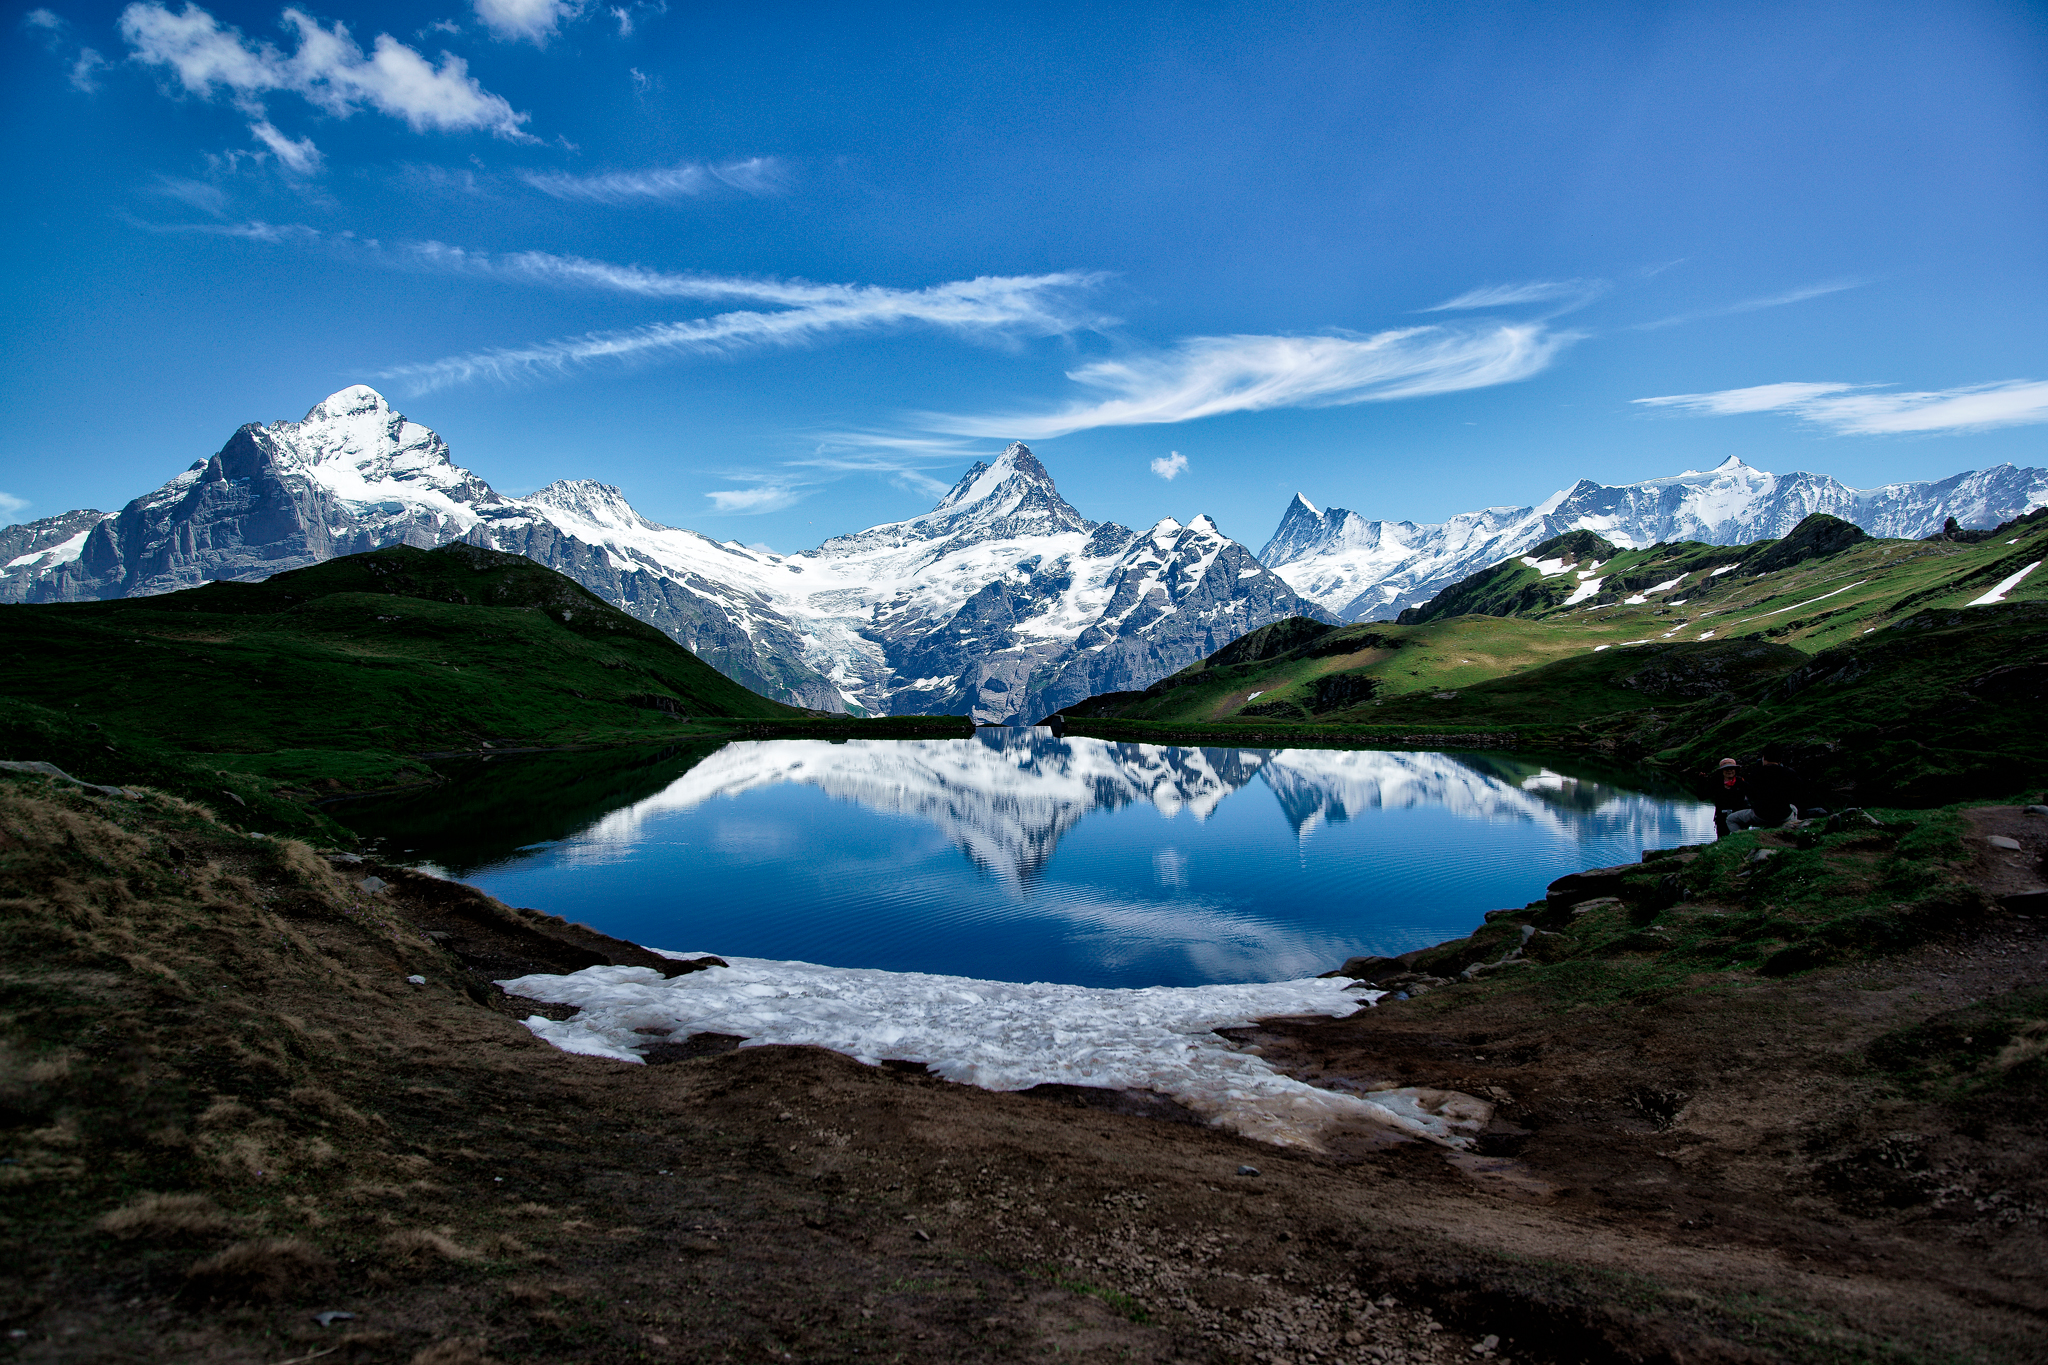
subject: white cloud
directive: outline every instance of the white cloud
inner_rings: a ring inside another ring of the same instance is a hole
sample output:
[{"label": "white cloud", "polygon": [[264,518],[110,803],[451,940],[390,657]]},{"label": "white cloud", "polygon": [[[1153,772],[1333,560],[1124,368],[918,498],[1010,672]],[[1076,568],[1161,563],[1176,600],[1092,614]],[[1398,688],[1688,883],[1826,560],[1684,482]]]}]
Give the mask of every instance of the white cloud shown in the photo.
[{"label": "white cloud", "polygon": [[47,8],[37,8],[29,11],[23,16],[23,23],[29,26],[54,31],[65,27],[65,21]]},{"label": "white cloud", "polygon": [[1549,331],[1540,323],[1457,328],[1438,326],[1392,330],[1373,335],[1195,337],[1167,349],[1126,359],[1097,361],[1068,373],[1075,382],[1114,395],[1096,403],[1077,403],[1050,414],[1010,414],[993,417],[929,416],[925,423],[933,430],[1012,439],[1049,438],[1098,427],[1174,423],[1228,413],[1295,407],[1323,407],[1439,394],[1520,381],[1542,371],[1581,334]]},{"label": "white cloud", "polygon": [[1168,456],[1156,458],[1150,461],[1151,472],[1164,480],[1171,481],[1188,469],[1187,458],[1178,451],[1172,451]]},{"label": "white cloud", "polygon": [[0,516],[11,517],[30,506],[29,501],[0,491]]},{"label": "white cloud", "polygon": [[225,216],[226,196],[217,185],[189,179],[159,175],[154,189],[156,193],[178,200],[194,208],[217,217]]},{"label": "white cloud", "polygon": [[69,83],[81,92],[92,93],[99,89],[98,72],[110,68],[111,64],[92,47],[82,47],[69,73]]},{"label": "white cloud", "polygon": [[1782,411],[1844,434],[1894,434],[1975,430],[2007,426],[2048,423],[2048,381],[2012,380],[1936,391],[1914,392],[1881,392],[1878,386],[1841,383],[1783,383],[1697,394],[1672,395],[1634,400],[1638,404],[1716,415]]},{"label": "white cloud", "polygon": [[770,485],[753,488],[711,491],[705,495],[712,501],[715,512],[730,514],[758,514],[776,511],[793,504],[804,496],[804,490],[783,486]]},{"label": "white cloud", "polygon": [[923,325],[989,342],[1065,334],[1094,321],[1071,305],[1070,296],[1100,277],[1075,273],[1017,277],[983,277],[912,290],[882,287],[671,274],[537,252],[495,257],[430,242],[409,248],[418,262],[438,268],[548,284],[601,288],[653,297],[743,301],[773,306],[775,311],[742,311],[481,352],[385,370],[379,377],[413,381],[417,392],[480,378],[507,380],[538,372],[560,372],[597,359],[649,358],[659,354],[721,354],[755,346],[802,346],[832,333]]},{"label": "white cloud", "polygon": [[156,233],[183,233],[244,239],[272,243],[292,242],[311,243],[319,241],[323,235],[319,230],[303,224],[272,224],[259,220],[236,223],[190,223],[160,224],[129,217],[131,225]]},{"label": "white cloud", "polygon": [[1859,287],[1868,282],[1860,279],[1838,279],[1800,287],[1777,294],[1754,298],[1715,308],[1676,315],[1636,325],[1633,330],[1654,330],[1700,320],[1784,306]]},{"label": "white cloud", "polygon": [[299,49],[288,56],[269,43],[250,43],[237,29],[220,25],[211,14],[189,3],[179,15],[155,1],[130,4],[121,14],[120,29],[138,61],[171,68],[186,92],[211,99],[220,88],[252,119],[264,118],[259,97],[275,90],[296,94],[330,114],[345,118],[365,106],[405,121],[415,132],[482,130],[516,141],[535,141],[520,128],[531,116],[514,111],[504,98],[486,91],[467,71],[464,59],[444,52],[439,67],[387,34],[379,34],[367,58],[339,21],[330,30],[294,7],[283,10],[283,23],[298,35]]},{"label": "white cloud", "polygon": [[531,41],[541,47],[556,33],[561,22],[575,18],[581,11],[582,5],[567,3],[563,0],[474,0],[473,8],[477,16],[501,39]]},{"label": "white cloud", "polygon": [[784,164],[774,157],[757,157],[716,165],[689,163],[670,168],[579,176],[560,173],[522,172],[520,177],[531,186],[556,198],[618,205],[642,199],[667,200],[699,197],[725,188],[760,197],[782,193],[788,181]]},{"label": "white cloud", "polygon": [[257,121],[250,125],[252,134],[267,146],[285,168],[296,174],[308,175],[318,172],[322,162],[322,156],[309,138],[293,140],[283,134],[267,121]]},{"label": "white cloud", "polygon": [[1421,311],[1429,312],[1488,309],[1535,302],[1543,302],[1568,298],[1585,301],[1605,290],[1604,281],[1570,279],[1555,281],[1536,281],[1479,287]]}]

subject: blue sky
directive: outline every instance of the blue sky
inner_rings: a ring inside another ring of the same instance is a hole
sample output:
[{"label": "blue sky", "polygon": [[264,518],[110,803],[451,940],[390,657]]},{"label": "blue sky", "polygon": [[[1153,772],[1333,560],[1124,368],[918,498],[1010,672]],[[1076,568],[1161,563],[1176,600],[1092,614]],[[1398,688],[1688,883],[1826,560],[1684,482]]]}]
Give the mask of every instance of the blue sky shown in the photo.
[{"label": "blue sky", "polygon": [[784,550],[920,510],[973,459],[1028,439],[1084,514],[1136,524],[1204,512],[1257,548],[1294,492],[1378,516],[1427,520],[1488,503],[1531,502],[1581,476],[1618,483],[1740,457],[1763,468],[1821,470],[1860,486],[2048,456],[2048,13],[2024,3],[1665,5],[1410,4],[721,6],[481,0],[424,8],[53,1],[11,12],[5,44],[4,381],[0,514],[8,521],[125,502],[221,444],[242,421],[293,417],[346,383],[371,382],[505,492],[573,476],[613,481],[654,518]]}]

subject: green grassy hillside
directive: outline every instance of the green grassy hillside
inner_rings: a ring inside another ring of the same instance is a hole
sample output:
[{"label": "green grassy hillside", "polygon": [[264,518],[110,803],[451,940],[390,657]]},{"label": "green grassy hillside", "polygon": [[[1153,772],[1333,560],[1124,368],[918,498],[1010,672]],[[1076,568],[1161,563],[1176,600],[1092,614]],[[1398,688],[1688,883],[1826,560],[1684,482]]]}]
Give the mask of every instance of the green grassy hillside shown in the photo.
[{"label": "green grassy hillside", "polygon": [[2048,751],[2026,713],[2048,654],[2048,572],[2032,572],[1997,605],[1967,605],[2048,554],[2048,515],[2036,513],[1979,542],[1875,540],[1832,518],[1813,516],[1786,539],[1738,548],[1685,543],[1623,552],[1588,532],[1575,532],[1445,590],[1415,621],[1330,628],[1301,618],[1268,626],[1142,692],[1108,694],[1067,709],[1068,722],[1087,732],[1119,735],[1343,739],[1350,742],[1453,742],[1461,733],[1487,743],[1589,744],[1685,766],[1715,751],[1749,753],[1768,740],[1797,743],[1831,782],[1850,790],[1863,772],[1899,797],[1953,800],[1960,785],[1989,781],[1998,790],[2048,771]]},{"label": "green grassy hillside", "polygon": [[[721,675],[664,634],[616,609],[566,578],[524,558],[457,543],[431,551],[397,547],[331,561],[252,584],[224,582],[153,598],[0,608],[0,758],[50,760],[88,781],[153,785],[218,801],[227,793],[246,806],[273,791],[302,799],[428,781],[438,754],[664,741],[772,726],[835,733],[856,722],[821,718],[760,696]],[[286,811],[272,810],[266,824],[291,827]]]}]

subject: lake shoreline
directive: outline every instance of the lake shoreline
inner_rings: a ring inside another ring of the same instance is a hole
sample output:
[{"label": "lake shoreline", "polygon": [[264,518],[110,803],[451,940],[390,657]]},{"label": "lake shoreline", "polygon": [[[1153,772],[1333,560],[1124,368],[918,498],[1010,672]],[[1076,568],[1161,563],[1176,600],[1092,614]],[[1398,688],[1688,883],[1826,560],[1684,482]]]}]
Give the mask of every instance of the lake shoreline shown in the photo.
[{"label": "lake shoreline", "polygon": [[[1333,1020],[1263,1019],[1237,1041],[1320,1085],[1423,1078],[1496,1103],[1495,1148],[1467,1155],[1360,1131],[1318,1153],[1281,1149],[1076,1099],[986,1092],[809,1048],[761,1047],[640,1067],[548,1049],[436,937],[457,901],[505,926],[502,948],[557,967],[631,947],[420,875],[315,857],[291,841],[249,838],[173,801],[107,798],[65,784],[12,776],[2,784],[12,943],[33,951],[43,999],[151,1041],[142,1056],[74,1050],[15,1094],[14,1163],[0,1170],[10,1322],[65,1356],[90,1352],[144,1320],[194,1354],[347,1348],[351,1359],[401,1360],[434,1343],[481,1340],[497,1358],[731,1351],[772,1339],[799,1358],[888,1354],[915,1360],[1025,1360],[1059,1342],[1090,1357],[1239,1359],[1279,1349],[1337,1360],[1830,1360],[1846,1349],[2026,1360],[2043,1294],[2040,1222],[2026,1211],[2043,1162],[2008,1115],[1972,1138],[1950,1101],[1883,1095],[1839,1060],[1850,1049],[2042,986],[2039,924],[1987,909],[1906,947],[1690,995],[1543,1005],[1515,968]],[[1945,817],[1940,862],[1987,897],[2011,878],[1992,835],[2040,853],[2044,821],[2007,808]],[[1753,834],[1700,852],[1685,869],[1718,897],[1733,877],[1837,849]],[[1560,910],[1605,962],[1632,962],[1630,902]],[[1683,900],[1657,912],[1680,926],[1731,905]],[[138,1128],[112,1075],[159,1099]],[[332,1328],[308,1320],[326,1308],[358,1315]],[[209,934],[178,929],[203,903]]]}]

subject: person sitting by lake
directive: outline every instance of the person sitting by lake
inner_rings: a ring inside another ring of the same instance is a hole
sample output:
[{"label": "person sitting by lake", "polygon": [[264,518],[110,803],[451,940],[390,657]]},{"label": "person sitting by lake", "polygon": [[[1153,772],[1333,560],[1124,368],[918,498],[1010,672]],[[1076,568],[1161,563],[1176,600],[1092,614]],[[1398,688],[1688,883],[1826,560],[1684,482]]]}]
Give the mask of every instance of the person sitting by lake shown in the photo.
[{"label": "person sitting by lake", "polygon": [[1788,756],[1781,745],[1771,744],[1761,751],[1759,763],[1747,771],[1745,782],[1753,799],[1752,808],[1759,825],[1774,826],[1796,818],[1814,818],[1828,815],[1827,809],[1812,802],[1809,786],[1796,770],[1783,761]]},{"label": "person sitting by lake", "polygon": [[1747,830],[1759,822],[1754,800],[1740,765],[1734,757],[1728,757],[1721,760],[1709,782],[1709,797],[1715,804],[1715,823],[1717,836]]}]

